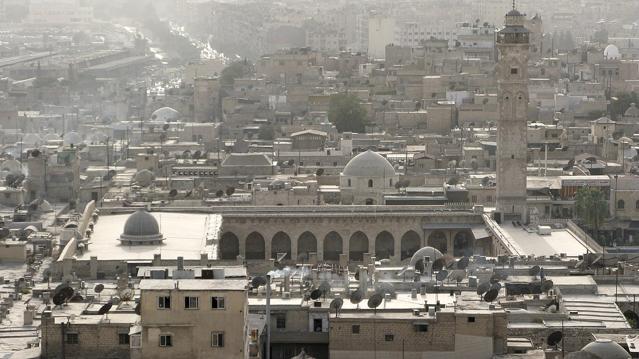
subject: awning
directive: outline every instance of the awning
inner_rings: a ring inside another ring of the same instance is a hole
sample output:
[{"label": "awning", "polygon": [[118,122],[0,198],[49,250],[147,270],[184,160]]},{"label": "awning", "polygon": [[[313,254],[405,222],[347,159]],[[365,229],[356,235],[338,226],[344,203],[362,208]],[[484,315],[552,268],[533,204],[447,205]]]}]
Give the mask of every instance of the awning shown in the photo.
[{"label": "awning", "polygon": [[471,228],[472,233],[475,239],[489,238],[490,236],[484,225],[476,225]]}]

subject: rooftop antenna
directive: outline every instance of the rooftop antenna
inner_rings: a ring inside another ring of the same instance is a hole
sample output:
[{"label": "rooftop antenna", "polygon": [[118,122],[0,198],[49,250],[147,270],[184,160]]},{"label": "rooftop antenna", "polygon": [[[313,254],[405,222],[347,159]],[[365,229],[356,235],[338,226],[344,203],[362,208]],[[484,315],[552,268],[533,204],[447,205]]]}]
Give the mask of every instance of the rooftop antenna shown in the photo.
[{"label": "rooftop antenna", "polygon": [[516,8],[516,0],[513,0],[512,3],[512,7],[514,11]]}]

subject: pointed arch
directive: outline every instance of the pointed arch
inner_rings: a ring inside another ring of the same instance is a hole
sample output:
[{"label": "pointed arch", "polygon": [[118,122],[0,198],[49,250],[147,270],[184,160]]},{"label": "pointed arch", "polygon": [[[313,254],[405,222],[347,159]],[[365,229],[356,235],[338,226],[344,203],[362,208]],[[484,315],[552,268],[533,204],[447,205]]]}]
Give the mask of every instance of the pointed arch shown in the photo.
[{"label": "pointed arch", "polygon": [[420,249],[421,245],[421,239],[419,235],[414,231],[410,230],[403,235],[401,239],[401,260],[412,257],[415,252]]},{"label": "pointed arch", "polygon": [[356,231],[351,237],[349,243],[349,259],[352,261],[363,261],[363,255],[368,252],[368,245],[369,241],[367,235],[360,231]]},{"label": "pointed arch", "polygon": [[343,240],[341,236],[335,231],[331,231],[325,236],[324,240],[323,251],[324,255],[323,256],[324,260],[331,261],[339,261],[339,256],[343,251]]},{"label": "pointed arch", "polygon": [[457,257],[468,256],[472,256],[474,252],[474,243],[473,237],[471,233],[467,231],[460,231],[455,234],[453,242],[453,256]]},{"label": "pointed arch", "polygon": [[376,259],[388,259],[394,256],[394,238],[392,234],[387,231],[381,231],[377,236],[375,242],[375,255]]},{"label": "pointed arch", "polygon": [[277,259],[277,253],[286,253],[285,259],[291,259],[291,240],[288,234],[280,231],[275,234],[272,239],[271,244],[271,256],[273,259]]},{"label": "pointed arch", "polygon": [[444,232],[440,231],[435,231],[430,234],[428,238],[428,246],[432,247],[439,250],[442,254],[448,253],[448,249],[447,238]]},{"label": "pointed arch", "polygon": [[260,233],[256,232],[252,232],[247,236],[246,241],[246,246],[245,253],[246,259],[255,260],[262,260],[266,259],[265,256],[265,239]]},{"label": "pointed arch", "polygon": [[236,259],[239,254],[239,240],[237,236],[232,232],[225,232],[220,238],[218,251],[220,259],[225,260],[232,260]]},{"label": "pointed arch", "polygon": [[309,257],[309,253],[317,253],[317,240],[314,234],[308,231],[306,231],[299,236],[298,241],[298,248],[297,252],[299,257],[304,257],[307,261]]}]

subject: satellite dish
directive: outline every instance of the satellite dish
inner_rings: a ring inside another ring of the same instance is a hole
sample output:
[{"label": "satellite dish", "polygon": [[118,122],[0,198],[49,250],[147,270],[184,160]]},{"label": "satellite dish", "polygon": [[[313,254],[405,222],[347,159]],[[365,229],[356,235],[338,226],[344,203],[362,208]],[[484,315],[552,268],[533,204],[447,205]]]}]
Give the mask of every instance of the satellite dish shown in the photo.
[{"label": "satellite dish", "polygon": [[74,289],[68,286],[64,286],[66,287],[61,288],[59,292],[64,298],[67,301],[71,299],[74,295],[75,292]]},{"label": "satellite dish", "polygon": [[460,282],[464,279],[466,278],[466,271],[461,269],[458,269],[451,272],[448,277],[449,279],[455,282]]},{"label": "satellite dish", "polygon": [[367,303],[367,306],[372,309],[375,309],[382,303],[383,299],[382,295],[378,293],[374,293],[369,299]]},{"label": "satellite dish", "polygon": [[551,289],[553,288],[554,284],[552,280],[546,280],[542,282],[541,288],[543,292],[547,292]]},{"label": "satellite dish", "polygon": [[169,197],[173,198],[177,196],[178,192],[176,189],[172,189],[171,191],[170,189],[169,196]]},{"label": "satellite dish", "polygon": [[470,261],[470,258],[465,256],[465,257],[460,258],[456,263],[456,268],[461,270],[465,270],[468,266]]},{"label": "satellite dish", "polygon": [[338,311],[342,308],[343,304],[343,299],[341,298],[336,298],[332,300],[329,306],[331,309],[335,309],[336,313],[336,317],[338,315]]},{"label": "satellite dish", "polygon": [[487,291],[483,298],[485,302],[491,302],[495,300],[498,296],[499,292],[500,291],[494,288],[491,288],[491,289]]},{"label": "satellite dish", "polygon": [[361,291],[360,290],[356,290],[350,293],[350,302],[353,304],[357,305],[362,301],[363,297],[363,295]]},{"label": "satellite dish", "polygon": [[129,288],[125,289],[120,293],[120,298],[121,300],[126,302],[132,300],[134,297],[134,293],[133,289]]},{"label": "satellite dish", "polygon": [[531,276],[535,276],[535,277],[539,274],[541,270],[540,266],[536,265],[529,269],[529,275]]},{"label": "satellite dish", "polygon": [[53,296],[52,300],[54,304],[54,305],[59,306],[65,303],[65,297],[61,294],[63,293],[58,293]]},{"label": "satellite dish", "polygon": [[113,306],[113,302],[114,301],[110,300],[105,304],[98,310],[98,314],[100,315],[104,315],[108,313],[112,307]]},{"label": "satellite dish", "polygon": [[445,266],[446,268],[446,258],[444,257],[440,257],[433,262],[432,269],[434,271],[441,271]]},{"label": "satellite dish", "polygon": [[482,295],[486,293],[491,287],[491,283],[489,282],[482,282],[484,283],[480,283],[477,288],[477,293],[478,295]]},{"label": "satellite dish", "polygon": [[313,300],[316,300],[320,298],[322,294],[322,291],[318,289],[314,289],[310,294],[310,298]]},{"label": "satellite dish", "polygon": [[104,289],[104,285],[102,284],[97,284],[94,288],[94,292],[98,294],[102,292]]},{"label": "satellite dish", "polygon": [[438,272],[436,276],[437,281],[443,281],[447,278],[449,273],[448,272],[447,270],[442,270]]},{"label": "satellite dish", "polygon": [[167,123],[163,125],[162,129],[165,131],[167,131],[170,127],[171,126]]},{"label": "satellite dish", "polygon": [[547,340],[547,344],[550,346],[555,346],[559,344],[563,338],[563,335],[561,331],[555,331],[548,336]]},{"label": "satellite dish", "polygon": [[267,282],[266,278],[262,276],[257,276],[259,277],[254,277],[251,282],[251,287],[253,288],[257,288],[261,286],[263,286],[267,284]]}]

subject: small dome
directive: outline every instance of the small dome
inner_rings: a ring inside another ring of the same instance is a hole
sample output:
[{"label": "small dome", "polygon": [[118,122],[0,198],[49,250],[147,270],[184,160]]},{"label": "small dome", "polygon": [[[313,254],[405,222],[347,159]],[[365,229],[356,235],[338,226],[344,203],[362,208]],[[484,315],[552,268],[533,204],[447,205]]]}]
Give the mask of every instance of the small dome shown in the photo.
[{"label": "small dome", "polygon": [[44,136],[43,139],[45,142],[48,141],[56,141],[61,139],[60,136],[54,133],[49,133]]},{"label": "small dome", "polygon": [[130,216],[125,223],[124,230],[119,239],[122,242],[128,244],[149,244],[163,241],[164,239],[160,232],[158,223],[154,216],[144,210],[138,210]]},{"label": "small dome", "polygon": [[68,146],[73,145],[78,145],[82,143],[82,136],[77,133],[78,132],[70,132],[66,134],[65,134],[63,138],[63,141],[64,145]]},{"label": "small dome", "polygon": [[621,55],[619,50],[617,46],[613,44],[610,44],[605,48],[604,53],[604,59],[607,60],[619,60],[621,59]]},{"label": "small dome", "polygon": [[431,247],[427,246],[422,248],[415,252],[411,258],[410,262],[410,266],[414,266],[421,260],[425,257],[429,257],[431,262],[436,260],[439,258],[443,257],[443,255],[438,249]]},{"label": "small dome", "polygon": [[152,113],[151,118],[152,121],[163,122],[175,121],[179,119],[180,117],[180,113],[176,110],[172,108],[168,107],[162,107]]},{"label": "small dome", "polygon": [[10,159],[5,161],[4,161],[0,167],[3,171],[6,171],[10,173],[18,174],[22,172],[22,166],[20,162],[14,159]]},{"label": "small dome", "polygon": [[144,169],[137,172],[134,179],[137,184],[143,187],[147,187],[151,184],[155,177],[155,176],[151,171],[147,169]]},{"label": "small dome", "polygon": [[621,346],[615,342],[609,339],[599,339],[594,342],[588,344],[582,348],[582,351],[590,353],[602,359],[627,359],[631,358],[630,354]]},{"label": "small dome", "polygon": [[637,108],[635,103],[631,103],[629,108],[628,108],[624,114],[624,117],[639,117],[639,108]]},{"label": "small dome", "polygon": [[341,175],[353,177],[387,177],[396,175],[395,170],[388,160],[381,155],[368,149],[366,152],[359,154],[350,160],[344,169]]},{"label": "small dome", "polygon": [[22,140],[23,143],[28,145],[35,146],[41,143],[42,141],[42,139],[37,134],[29,133],[24,136]]}]

